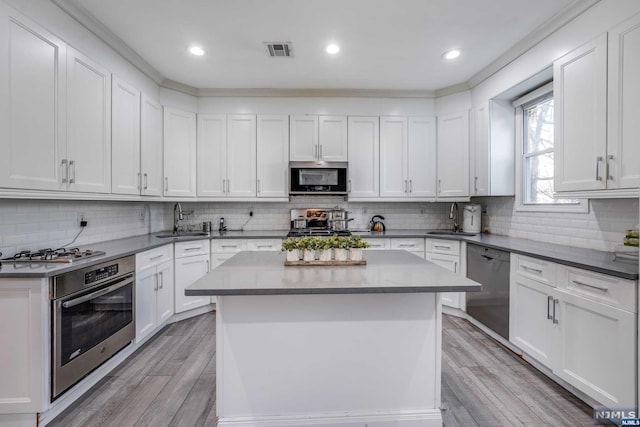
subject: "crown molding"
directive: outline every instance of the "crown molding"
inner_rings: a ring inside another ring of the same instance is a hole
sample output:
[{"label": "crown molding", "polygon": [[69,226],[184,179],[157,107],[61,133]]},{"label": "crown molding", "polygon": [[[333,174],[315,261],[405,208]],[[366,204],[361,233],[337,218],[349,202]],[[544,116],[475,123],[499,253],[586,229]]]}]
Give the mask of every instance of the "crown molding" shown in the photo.
[{"label": "crown molding", "polygon": [[470,78],[467,83],[470,88],[475,87],[511,63],[532,48],[599,2],[601,0],[575,0],[568,5],[546,22],[538,27],[532,32],[513,46],[493,62]]},{"label": "crown molding", "polygon": [[169,89],[184,93],[185,94],[190,95],[195,97],[199,96],[199,91],[197,88],[169,79],[165,79],[160,83],[160,87]]},{"label": "crown molding", "polygon": [[160,73],[124,42],[116,35],[74,0],[50,0],[56,5],[115,51],[122,56],[140,71],[152,80],[159,85],[165,80],[164,76]]},{"label": "crown molding", "polygon": [[389,90],[367,89],[297,89],[275,88],[206,88],[204,89],[198,89],[198,96],[205,97],[348,97],[371,98],[435,98],[435,92],[430,90]]},{"label": "crown molding", "polygon": [[467,81],[459,84],[449,86],[435,91],[435,97],[438,98],[470,90],[471,88]]}]

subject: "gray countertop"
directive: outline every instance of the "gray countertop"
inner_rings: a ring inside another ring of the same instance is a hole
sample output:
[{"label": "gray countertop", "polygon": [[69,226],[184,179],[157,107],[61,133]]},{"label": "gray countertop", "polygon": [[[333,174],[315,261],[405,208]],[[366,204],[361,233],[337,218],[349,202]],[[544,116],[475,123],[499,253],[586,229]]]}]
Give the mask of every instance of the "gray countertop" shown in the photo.
[{"label": "gray countertop", "polygon": [[298,294],[389,293],[440,292],[460,292],[479,291],[481,287],[478,283],[460,276],[425,260],[420,257],[402,250],[383,250],[364,253],[367,265],[357,266],[284,266],[285,254],[275,251],[252,251],[240,252],[185,289],[186,296],[210,295],[221,296],[228,295],[273,295]]},{"label": "gray countertop", "polygon": [[[638,263],[625,260],[615,260],[613,253],[547,243],[496,235],[461,236],[457,235],[433,235],[427,234],[429,230],[390,230],[383,232],[355,232],[366,238],[425,238],[465,241],[520,254],[532,256],[562,264],[632,280],[638,280]],[[86,248],[105,251],[107,255],[69,264],[17,264],[4,261],[0,272],[0,278],[19,277],[27,278],[48,277],[74,270],[80,267],[98,263],[125,256],[131,255],[178,241],[184,241],[208,239],[239,239],[284,238],[288,230],[254,230],[252,231],[230,231],[222,234],[214,232],[207,236],[190,236],[163,239],[156,237],[160,233],[138,236],[86,245],[80,249]]]}]

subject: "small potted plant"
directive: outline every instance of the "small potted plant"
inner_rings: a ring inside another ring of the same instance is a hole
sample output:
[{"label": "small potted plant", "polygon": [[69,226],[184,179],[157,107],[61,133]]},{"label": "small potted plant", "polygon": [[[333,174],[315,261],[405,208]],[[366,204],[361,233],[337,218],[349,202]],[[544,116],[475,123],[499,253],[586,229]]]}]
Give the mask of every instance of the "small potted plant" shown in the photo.
[{"label": "small potted plant", "polygon": [[331,261],[332,257],[333,247],[333,237],[330,237],[319,240],[319,250],[318,259],[321,261]]},{"label": "small potted plant", "polygon": [[348,238],[349,250],[349,259],[356,261],[362,260],[362,249],[370,247],[369,243],[363,240],[362,240],[360,236],[353,235]]},{"label": "small potted plant", "polygon": [[301,257],[299,247],[298,248],[299,243],[299,239],[290,237],[282,241],[282,246],[281,250],[286,252],[287,261],[299,261]]},{"label": "small potted plant", "polygon": [[314,261],[315,259],[316,251],[319,246],[319,238],[312,236],[307,236],[301,238],[299,242],[299,247],[303,252],[303,261]]},{"label": "small potted plant", "polygon": [[336,261],[344,261],[348,260],[349,248],[349,242],[347,238],[340,236],[336,236],[334,244],[334,252]]}]

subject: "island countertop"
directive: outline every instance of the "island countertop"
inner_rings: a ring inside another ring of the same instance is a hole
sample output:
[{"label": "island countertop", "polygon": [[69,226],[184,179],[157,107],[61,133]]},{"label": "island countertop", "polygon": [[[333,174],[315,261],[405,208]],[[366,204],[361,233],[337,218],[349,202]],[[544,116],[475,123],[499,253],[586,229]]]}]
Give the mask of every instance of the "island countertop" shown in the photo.
[{"label": "island countertop", "polygon": [[187,288],[184,293],[188,296],[265,295],[310,294],[396,293],[470,292],[480,291],[481,285],[471,280],[458,275],[410,253],[400,250],[367,251],[364,257],[367,261],[367,265],[355,266],[284,266],[285,254],[277,251],[247,251],[238,253]]}]

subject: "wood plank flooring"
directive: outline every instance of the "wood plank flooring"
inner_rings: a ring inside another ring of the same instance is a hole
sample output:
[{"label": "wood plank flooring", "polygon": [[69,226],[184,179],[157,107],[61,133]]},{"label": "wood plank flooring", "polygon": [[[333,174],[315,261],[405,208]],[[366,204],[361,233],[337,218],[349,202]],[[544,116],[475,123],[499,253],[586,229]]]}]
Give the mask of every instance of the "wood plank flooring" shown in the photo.
[{"label": "wood plank flooring", "polygon": [[[208,314],[171,324],[48,425],[54,427],[93,426],[123,427],[128,426],[215,426],[215,313]],[[465,320],[445,315],[443,319],[442,400],[444,426],[449,427],[465,426],[593,426],[592,409]]]}]

